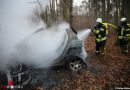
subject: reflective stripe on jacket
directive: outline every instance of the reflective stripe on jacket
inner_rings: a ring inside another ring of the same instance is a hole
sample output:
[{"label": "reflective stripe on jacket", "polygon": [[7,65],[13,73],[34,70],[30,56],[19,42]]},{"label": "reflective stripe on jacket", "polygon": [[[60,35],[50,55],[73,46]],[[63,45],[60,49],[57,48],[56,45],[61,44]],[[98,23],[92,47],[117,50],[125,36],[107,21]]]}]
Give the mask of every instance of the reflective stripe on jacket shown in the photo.
[{"label": "reflective stripe on jacket", "polygon": [[105,26],[100,27],[100,28],[96,26],[95,26],[93,30],[93,31],[95,34],[96,38],[96,42],[100,42],[106,40],[107,39],[106,34],[106,30]]},{"label": "reflective stripe on jacket", "polygon": [[118,38],[121,39],[130,39],[130,28],[127,24],[123,26],[119,26],[117,30],[118,32]]}]

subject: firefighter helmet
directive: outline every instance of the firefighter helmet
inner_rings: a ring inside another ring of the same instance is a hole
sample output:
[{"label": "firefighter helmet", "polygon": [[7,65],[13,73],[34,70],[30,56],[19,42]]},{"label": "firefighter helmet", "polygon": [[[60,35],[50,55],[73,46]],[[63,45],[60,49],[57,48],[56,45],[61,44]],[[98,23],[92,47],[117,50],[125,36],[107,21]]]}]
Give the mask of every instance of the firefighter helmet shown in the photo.
[{"label": "firefighter helmet", "polygon": [[101,18],[97,18],[96,22],[98,23],[102,23],[102,19]]},{"label": "firefighter helmet", "polygon": [[124,22],[128,19],[124,18],[120,18],[122,19],[119,21]]}]

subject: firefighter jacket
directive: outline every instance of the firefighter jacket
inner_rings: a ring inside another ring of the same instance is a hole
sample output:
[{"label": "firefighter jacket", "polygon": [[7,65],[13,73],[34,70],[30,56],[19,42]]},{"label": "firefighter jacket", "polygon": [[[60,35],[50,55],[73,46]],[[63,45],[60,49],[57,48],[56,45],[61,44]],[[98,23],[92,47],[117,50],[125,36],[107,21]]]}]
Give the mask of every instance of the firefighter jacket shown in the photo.
[{"label": "firefighter jacket", "polygon": [[93,31],[96,37],[96,42],[100,42],[106,40],[107,39],[106,36],[106,26],[102,24],[99,26],[94,26],[94,30],[93,28],[92,33]]},{"label": "firefighter jacket", "polygon": [[118,31],[118,38],[121,39],[130,39],[130,28],[127,24],[123,26],[122,25],[118,26],[117,33]]}]

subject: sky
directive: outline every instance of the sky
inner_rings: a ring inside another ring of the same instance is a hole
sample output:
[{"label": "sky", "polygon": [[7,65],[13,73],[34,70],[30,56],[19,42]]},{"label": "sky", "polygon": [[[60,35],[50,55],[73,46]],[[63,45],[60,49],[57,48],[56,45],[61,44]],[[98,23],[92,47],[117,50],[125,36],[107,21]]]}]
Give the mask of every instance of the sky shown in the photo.
[{"label": "sky", "polygon": [[[74,0],[74,5],[80,6],[80,5],[83,0]],[[87,1],[89,0],[85,0]]]},{"label": "sky", "polygon": [[74,0],[74,5],[75,5],[79,6],[82,1],[83,0]]}]

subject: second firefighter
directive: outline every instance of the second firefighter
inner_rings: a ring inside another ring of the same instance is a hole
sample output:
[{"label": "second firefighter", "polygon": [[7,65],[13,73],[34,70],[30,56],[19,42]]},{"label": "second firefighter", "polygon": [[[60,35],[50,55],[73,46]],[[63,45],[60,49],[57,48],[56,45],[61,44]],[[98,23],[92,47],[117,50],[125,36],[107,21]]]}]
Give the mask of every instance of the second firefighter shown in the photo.
[{"label": "second firefighter", "polygon": [[128,45],[130,38],[130,28],[128,24],[127,23],[127,19],[125,18],[123,18],[120,20],[120,24],[117,29],[119,42],[121,50],[121,52],[125,54],[126,56],[128,53]]}]

